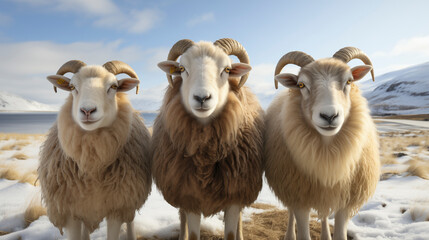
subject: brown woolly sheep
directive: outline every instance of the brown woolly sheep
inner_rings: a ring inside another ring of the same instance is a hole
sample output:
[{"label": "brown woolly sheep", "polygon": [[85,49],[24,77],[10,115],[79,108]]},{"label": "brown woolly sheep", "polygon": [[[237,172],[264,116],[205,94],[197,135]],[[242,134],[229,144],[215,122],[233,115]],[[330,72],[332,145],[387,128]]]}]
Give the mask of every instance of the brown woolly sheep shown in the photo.
[{"label": "brown woolly sheep", "polygon": [[[241,209],[255,201],[262,186],[263,111],[254,95],[245,87],[241,87],[246,79],[246,74],[239,82],[237,78],[250,71],[250,66],[242,63],[231,64],[230,53],[238,56],[241,62],[249,63],[247,53],[237,41],[230,39],[220,39],[213,44],[208,42],[195,43],[190,40],[181,40],[173,46],[168,57],[170,61],[160,62],[159,67],[171,75],[176,75],[174,80],[169,78],[171,86],[166,91],[160,112],[155,121],[153,131],[152,152],[153,156],[152,169],[154,181],[168,203],[180,209],[181,225],[180,239],[187,239],[189,234],[189,239],[199,239],[200,234],[199,230],[201,213],[205,216],[213,215],[221,210],[225,210],[225,239],[242,239],[241,218]],[[181,55],[180,64],[175,61]]]},{"label": "brown woolly sheep", "polygon": [[[378,135],[368,109],[367,102],[353,82],[359,80],[373,68],[368,57],[358,49],[349,47],[340,50],[331,58],[314,61],[312,57],[302,52],[290,52],[281,58],[276,68],[276,86],[278,81],[292,89],[283,92],[272,102],[266,113],[265,156],[265,175],[270,186],[280,200],[288,207],[290,214],[288,229],[285,239],[295,239],[295,217],[297,222],[298,239],[310,239],[308,225],[310,208],[316,209],[322,222],[322,239],[331,239],[327,219],[331,213],[335,213],[335,228],[334,239],[346,239],[347,222],[374,193],[379,177],[379,164]],[[298,76],[289,73],[279,74],[282,68],[290,62],[302,67]],[[360,58],[366,65],[350,68],[346,63],[355,58]]]},{"label": "brown woolly sheep", "polygon": [[[102,66],[87,66],[82,62],[74,60],[68,62],[61,67],[57,74],[47,77],[55,86],[72,92],[61,109],[56,122],[50,130],[46,140],[41,148],[40,157],[40,164],[38,171],[43,200],[47,207],[47,213],[50,220],[61,232],[66,227],[69,239],[89,239],[89,234],[98,228],[100,222],[106,217],[108,226],[108,239],[118,239],[120,227],[123,222],[127,223],[128,239],[135,239],[133,227],[133,221],[136,210],[140,208],[146,200],[151,189],[150,142],[150,135],[138,112],[134,111],[125,93],[118,92],[133,89],[139,82],[135,73],[127,64],[117,61],[109,62]],[[115,74],[126,73],[132,77],[120,80],[116,80]],[[76,73],[71,80],[63,76],[67,72]]]}]

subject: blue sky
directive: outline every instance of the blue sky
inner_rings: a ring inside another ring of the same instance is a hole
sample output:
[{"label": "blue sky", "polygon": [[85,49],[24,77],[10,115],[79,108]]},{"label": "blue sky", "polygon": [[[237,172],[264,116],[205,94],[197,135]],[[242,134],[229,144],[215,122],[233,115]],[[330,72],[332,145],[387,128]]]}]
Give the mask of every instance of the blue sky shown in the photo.
[{"label": "blue sky", "polygon": [[[133,102],[145,109],[154,110],[159,106],[167,82],[164,73],[155,66],[160,61],[165,60],[169,49],[177,41],[184,38],[213,41],[227,36],[240,41],[248,51],[253,69],[247,83],[263,101],[276,92],[273,83],[274,68],[279,58],[288,51],[301,50],[317,58],[328,57],[343,46],[355,46],[365,51],[373,60],[376,76],[389,71],[429,61],[429,1],[289,1],[181,1],[175,0],[157,1],[120,0],[0,0],[0,77],[1,91],[5,91],[48,104],[61,104],[67,95],[64,91],[55,95],[45,76],[52,74],[65,62],[71,59],[79,59],[89,64],[102,64],[107,61],[117,59],[128,63],[135,69],[141,80],[141,93],[137,95],[130,94]],[[351,64],[361,64],[355,59]]]}]

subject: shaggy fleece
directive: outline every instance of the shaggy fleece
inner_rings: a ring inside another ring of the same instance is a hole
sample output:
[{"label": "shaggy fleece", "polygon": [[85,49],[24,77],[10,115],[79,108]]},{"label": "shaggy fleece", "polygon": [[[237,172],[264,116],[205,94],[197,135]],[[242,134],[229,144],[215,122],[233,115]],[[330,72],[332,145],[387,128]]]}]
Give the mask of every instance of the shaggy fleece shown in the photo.
[{"label": "shaggy fleece", "polygon": [[40,164],[38,171],[43,199],[46,205],[49,219],[61,232],[66,223],[68,217],[83,221],[87,229],[91,232],[97,228],[104,217],[111,217],[127,223],[134,219],[135,211],[141,207],[146,200],[151,189],[150,142],[150,135],[138,113],[134,112],[125,94],[117,93],[118,115],[112,126],[88,132],[81,129],[73,120],[71,115],[72,101],[72,96],[69,97],[60,112],[57,121],[50,130],[46,140],[41,148],[40,157]]},{"label": "shaggy fleece", "polygon": [[264,130],[263,112],[255,96],[245,87],[238,89],[236,82],[230,82],[231,88],[226,105],[220,114],[208,124],[204,125],[200,123],[186,111],[181,101],[180,91],[181,79],[175,79],[173,87],[167,90],[161,110],[154,124],[152,146],[153,156],[152,171],[155,183],[168,203],[189,212],[201,213],[205,216],[215,214],[229,205],[236,204],[245,207],[255,201],[262,186],[263,128]]},{"label": "shaggy fleece", "polygon": [[284,205],[294,208],[313,208],[319,213],[319,217],[326,217],[331,213],[344,208],[349,210],[351,215],[355,214],[358,210],[374,193],[379,177],[379,167],[380,167],[377,132],[368,110],[366,99],[362,97],[358,88],[353,86],[350,93],[351,101],[351,107],[350,114],[345,121],[341,130],[329,143],[324,142],[321,135],[305,119],[301,110],[301,96],[298,90],[285,91],[276,98],[267,110],[265,144],[265,175],[271,188]]}]

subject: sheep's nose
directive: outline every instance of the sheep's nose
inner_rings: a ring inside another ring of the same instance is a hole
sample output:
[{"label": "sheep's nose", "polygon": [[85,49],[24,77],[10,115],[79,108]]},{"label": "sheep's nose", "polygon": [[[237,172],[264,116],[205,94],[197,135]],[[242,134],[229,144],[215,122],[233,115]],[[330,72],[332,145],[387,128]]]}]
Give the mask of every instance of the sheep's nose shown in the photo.
[{"label": "sheep's nose", "polygon": [[338,113],[331,115],[320,113],[320,117],[325,120],[330,124],[334,121],[337,116],[338,118]]},{"label": "sheep's nose", "polygon": [[205,101],[210,99],[211,97],[211,95],[201,97],[196,95],[194,95],[194,99],[200,103],[203,104]]},{"label": "sheep's nose", "polygon": [[97,111],[98,110],[94,107],[95,108],[86,108],[82,107],[81,109],[80,107],[80,111],[88,117],[92,114],[90,113],[93,113]]}]

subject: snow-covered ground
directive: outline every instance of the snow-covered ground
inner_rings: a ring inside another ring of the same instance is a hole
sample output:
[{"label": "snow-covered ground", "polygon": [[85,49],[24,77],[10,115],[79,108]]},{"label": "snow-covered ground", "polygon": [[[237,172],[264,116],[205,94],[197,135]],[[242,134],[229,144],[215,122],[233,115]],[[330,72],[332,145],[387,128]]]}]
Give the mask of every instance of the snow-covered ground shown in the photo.
[{"label": "snow-covered ground", "polygon": [[[429,239],[429,181],[415,176],[409,176],[400,169],[402,164],[383,167],[395,169],[400,173],[380,182],[374,195],[351,220],[348,227],[350,235],[357,239]],[[27,207],[33,199],[40,197],[40,188],[24,181],[0,179],[0,235],[0,239],[65,239],[55,227],[51,224],[46,216],[42,216],[27,227],[24,218],[24,213]],[[151,195],[143,207],[136,213],[135,224],[137,235],[152,238],[168,239],[178,235],[179,219],[177,210],[165,202],[161,194],[153,187]],[[23,179],[19,175],[33,174],[37,167],[39,148],[44,139],[44,135],[24,137],[14,135],[0,138],[0,173],[6,169],[15,169],[18,174],[17,179]],[[219,214],[202,220],[202,229],[221,234],[223,230],[223,214]],[[383,128],[382,132],[399,132],[406,128],[421,129],[426,129],[425,126],[417,126],[411,122],[401,122],[401,120],[396,120],[387,125],[380,124]],[[417,156],[424,161],[429,162],[429,142],[422,142],[425,150],[416,153],[411,145],[403,151],[407,156],[397,162],[403,163],[408,159]],[[270,204],[282,209],[284,209],[265,182],[261,193],[256,202]],[[106,222],[102,221],[99,229],[91,235],[91,239],[106,239]],[[244,221],[249,220],[253,213],[264,210],[247,208],[244,211]],[[26,160],[18,160],[18,153],[24,153]],[[122,229],[122,238],[126,229]],[[406,133],[413,135],[414,131]],[[334,223],[332,218],[329,223]],[[423,134],[429,134],[426,130]]]}]

